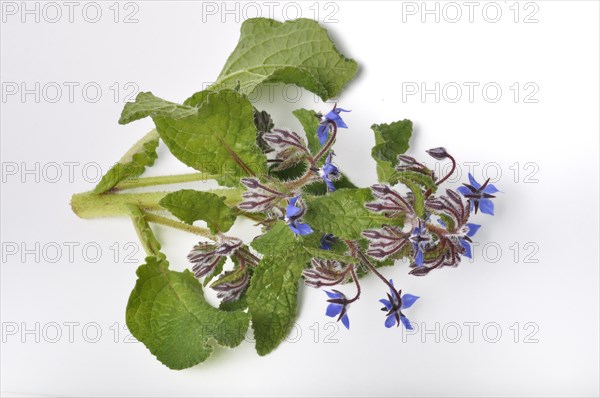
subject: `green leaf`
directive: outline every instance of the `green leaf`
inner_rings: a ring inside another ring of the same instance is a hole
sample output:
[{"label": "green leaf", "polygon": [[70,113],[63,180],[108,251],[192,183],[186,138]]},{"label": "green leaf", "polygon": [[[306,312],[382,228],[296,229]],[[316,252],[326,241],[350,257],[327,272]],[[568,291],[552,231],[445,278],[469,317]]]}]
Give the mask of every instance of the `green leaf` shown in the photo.
[{"label": "green leaf", "polygon": [[302,126],[304,130],[308,143],[308,147],[312,155],[316,155],[319,151],[321,147],[318,139],[317,132],[319,125],[319,119],[315,111],[305,109],[301,108],[293,111],[293,115],[298,119]]},{"label": "green leaf", "polygon": [[255,239],[251,244],[254,249],[263,255],[276,257],[289,252],[301,250],[301,242],[291,230],[287,224],[282,221],[277,221],[270,230]]},{"label": "green leaf", "polygon": [[432,177],[433,174],[428,174],[415,171],[403,171],[401,172],[397,172],[396,176],[398,180],[409,188],[413,194],[414,198],[414,207],[415,211],[419,217],[423,217],[425,214],[425,208],[424,204],[426,191],[430,190],[434,193],[438,190],[434,180]]},{"label": "green leaf", "polygon": [[256,109],[254,109],[254,122],[257,129],[257,135],[256,140],[257,144],[261,150],[265,153],[269,153],[273,151],[273,148],[270,147],[268,143],[264,140],[263,135],[271,131],[274,126],[274,123],[270,115],[265,111],[259,111]]},{"label": "green leaf", "polygon": [[389,224],[396,225],[402,222],[400,219],[388,218],[381,214],[374,213],[367,210],[363,205],[367,202],[373,200],[370,189],[341,189],[324,196],[314,197],[305,197],[308,208],[303,220],[316,230],[334,234],[334,236],[344,239],[355,239],[360,238],[363,231],[370,228],[377,228],[384,224]]},{"label": "green leaf", "polygon": [[370,128],[374,131],[376,144],[372,149],[372,157],[377,161],[377,170],[379,182],[385,182],[393,184],[397,182],[396,172],[394,168],[398,163],[397,156],[406,152],[409,147],[408,143],[412,133],[412,122],[406,119],[388,124],[373,124]]},{"label": "green leaf", "polygon": [[240,38],[237,46],[229,57],[213,87],[217,89],[240,87],[240,93],[249,94],[261,83],[278,82],[293,84],[304,88],[316,94],[324,100],[338,95],[342,89],[354,76],[358,67],[355,61],[345,58],[336,48],[324,29],[317,22],[307,19],[298,19],[282,23],[274,20],[262,18],[247,19],[242,25]]},{"label": "green leaf", "polygon": [[[187,106],[167,107],[168,102],[155,100],[151,102],[154,108],[147,104],[135,114],[137,118],[151,115],[162,139],[174,156],[185,164],[197,170],[220,176],[216,179],[223,185],[233,186],[239,184],[240,177],[265,174],[266,170],[266,157],[256,145],[257,130],[254,121],[254,108],[245,96],[230,90],[219,91],[203,95],[204,100],[198,104],[198,108]],[[133,113],[134,104],[124,110],[125,115]],[[136,100],[146,103],[146,97],[140,94]],[[125,118],[126,122],[132,118]]]},{"label": "green leaf", "polygon": [[172,369],[184,369],[205,361],[213,351],[212,338],[219,345],[227,347],[235,347],[243,341],[249,324],[249,315],[241,311],[222,311],[211,306],[205,301],[201,285],[188,270],[181,272],[170,271],[166,260],[152,256],[146,258],[146,263],[137,269],[138,279],[129,299],[126,312],[127,325],[133,336],[143,343],[163,364]]},{"label": "green leaf", "polygon": [[156,149],[159,143],[159,136],[155,129],[134,145],[131,150],[126,153],[121,160],[112,167],[102,178],[92,192],[99,194],[106,192],[112,189],[121,181],[126,179],[138,177],[144,172],[146,167],[153,165],[157,157]]},{"label": "green leaf", "polygon": [[234,223],[236,219],[236,215],[224,202],[226,198],[209,192],[204,192],[188,189],[184,189],[166,195],[159,203],[160,206],[166,209],[183,222],[191,224],[198,220],[202,220],[206,222],[212,233],[227,232]]},{"label": "green leaf", "polygon": [[223,311],[233,311],[244,310],[248,308],[247,297],[247,292],[244,292],[238,300],[232,301],[221,302],[220,306],[219,304],[219,309]]},{"label": "green leaf", "polygon": [[210,282],[220,275],[223,271],[224,265],[226,261],[226,257],[222,257],[217,263],[213,269],[213,270],[208,273],[205,277],[204,281],[203,282],[203,287],[204,287],[208,286]]},{"label": "green leaf", "polygon": [[126,124],[150,116],[168,116],[174,119],[179,119],[197,114],[197,109],[193,107],[182,105],[167,101],[155,96],[150,92],[142,92],[137,95],[135,102],[130,102],[126,103],[119,120],[119,124]]},{"label": "green leaf", "polygon": [[212,288],[228,282],[230,282],[238,280],[248,272],[248,270],[243,268],[239,268],[225,274],[217,280],[213,282],[210,286]]},{"label": "green leaf", "polygon": [[281,255],[276,257],[267,256],[262,259],[254,272],[248,292],[248,306],[252,321],[256,343],[256,349],[259,355],[266,355],[278,346],[288,334],[296,317],[299,280],[307,261],[305,256]]}]

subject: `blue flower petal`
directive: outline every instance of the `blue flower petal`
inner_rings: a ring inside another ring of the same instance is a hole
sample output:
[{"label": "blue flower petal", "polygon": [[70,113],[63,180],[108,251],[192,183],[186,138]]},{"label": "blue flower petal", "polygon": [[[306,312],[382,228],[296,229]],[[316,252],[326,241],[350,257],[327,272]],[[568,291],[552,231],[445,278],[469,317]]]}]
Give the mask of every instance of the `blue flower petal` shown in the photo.
[{"label": "blue flower petal", "polygon": [[296,234],[303,236],[313,233],[313,232],[312,228],[308,225],[304,223],[297,222],[295,225],[297,230]]},{"label": "blue flower petal", "polygon": [[341,112],[351,112],[351,110],[347,110],[342,108],[336,108],[336,112],[339,114]]},{"label": "blue flower petal", "polygon": [[465,253],[463,254],[465,257],[472,258],[472,254],[470,245],[466,240],[462,239],[459,240],[461,245],[465,250]]},{"label": "blue flower petal", "polygon": [[317,132],[318,138],[321,146],[323,146],[327,140],[329,135],[329,128],[327,124],[320,124],[318,129]]},{"label": "blue flower petal", "polygon": [[301,234],[300,233],[299,229],[297,228],[296,223],[293,223],[293,222],[289,224],[290,229],[297,235]]},{"label": "blue flower petal", "polygon": [[342,304],[330,303],[327,307],[326,311],[326,315],[330,317],[334,317],[339,316],[343,308]]},{"label": "blue flower petal", "polygon": [[327,187],[327,190],[330,192],[334,192],[336,189],[333,183],[330,179],[324,178],[324,181]]},{"label": "blue flower petal", "polygon": [[337,167],[334,165],[330,163],[326,163],[322,168],[322,174],[326,177],[327,177],[331,174],[336,174],[338,171]]},{"label": "blue flower petal", "polygon": [[472,192],[465,186],[461,186],[457,188],[457,191],[463,195],[466,195]]},{"label": "blue flower petal", "polygon": [[338,116],[335,121],[338,128],[348,128],[348,127],[345,123],[342,118]]},{"label": "blue flower petal", "polygon": [[346,313],[341,319],[342,322],[345,327],[349,330],[350,326],[348,314]]},{"label": "blue flower petal", "polygon": [[500,192],[493,184],[489,184],[484,188],[483,192],[489,194],[493,194],[499,192]]},{"label": "blue flower petal", "polygon": [[331,234],[323,234],[320,240],[320,247],[318,247],[322,250],[330,250],[332,246],[331,238],[332,239],[333,239],[333,235]]},{"label": "blue flower petal", "polygon": [[422,250],[418,249],[417,250],[415,258],[415,264],[416,262],[417,266],[421,266],[423,263],[424,259],[424,255]]},{"label": "blue flower petal", "polygon": [[479,200],[479,210],[483,213],[491,215],[494,215],[494,204],[491,200],[486,198],[483,198]]},{"label": "blue flower petal", "polygon": [[474,188],[478,189],[481,187],[481,183],[480,185],[471,174],[470,172],[468,175],[468,176],[470,183]]},{"label": "blue flower petal", "polygon": [[339,114],[335,112],[336,111],[332,109],[332,110],[328,112],[325,116],[325,119],[328,120],[334,120],[335,118],[339,118]]},{"label": "blue flower petal", "polygon": [[342,111],[349,112],[345,110],[339,109],[335,109],[329,112],[325,117],[327,119],[336,123],[337,128],[347,128],[347,126],[343,120],[339,115],[340,111]]},{"label": "blue flower petal", "polygon": [[391,314],[386,318],[385,325],[386,328],[390,328],[396,324],[396,320],[394,314]]},{"label": "blue flower petal", "polygon": [[403,309],[406,309],[412,306],[420,297],[409,294],[404,294],[402,297],[402,304],[401,308]]},{"label": "blue flower petal", "polygon": [[440,225],[442,225],[445,229],[446,227],[446,223],[440,219],[437,220]]},{"label": "blue flower petal", "polygon": [[339,293],[333,292],[328,291],[324,290],[328,297],[332,299],[343,298],[343,295]]},{"label": "blue flower petal", "polygon": [[379,302],[383,304],[386,308],[389,311],[391,308],[391,304],[389,300],[385,299],[380,299]]},{"label": "blue flower petal", "polygon": [[300,197],[300,195],[294,197],[289,200],[289,204],[295,206],[297,202]]},{"label": "blue flower petal", "polygon": [[[394,284],[392,279],[389,279],[390,284],[392,285],[393,289],[392,288],[388,289],[390,290],[390,293],[389,293],[392,300],[392,303],[397,303],[397,292],[394,290],[395,288]],[[387,309],[391,309],[391,307]]]},{"label": "blue flower petal", "polygon": [[288,218],[292,218],[296,216],[300,213],[301,213],[301,209],[291,204],[288,204],[286,208],[286,215]]},{"label": "blue flower petal", "polygon": [[404,327],[408,330],[413,330],[413,328],[408,319],[407,317],[402,316],[400,317],[402,324],[403,322]]},{"label": "blue flower petal", "polygon": [[478,230],[478,229],[482,226],[477,224],[471,223],[467,223],[466,225],[468,228],[467,236],[470,237],[474,236]]},{"label": "blue flower petal", "polygon": [[325,242],[322,242],[319,248],[322,250],[331,250],[331,244],[329,242],[323,241]]},{"label": "blue flower petal", "polygon": [[326,158],[325,165],[326,166],[331,164],[331,160],[334,153],[332,152],[330,152]]}]

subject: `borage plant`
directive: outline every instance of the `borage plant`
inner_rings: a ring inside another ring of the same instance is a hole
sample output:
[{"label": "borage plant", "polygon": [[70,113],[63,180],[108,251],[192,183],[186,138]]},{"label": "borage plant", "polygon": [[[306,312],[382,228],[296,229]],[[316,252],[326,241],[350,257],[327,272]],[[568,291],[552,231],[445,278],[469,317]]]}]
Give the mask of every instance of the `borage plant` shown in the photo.
[{"label": "borage plant", "polygon": [[[215,344],[232,348],[242,343],[251,321],[258,354],[265,355],[277,347],[287,335],[296,317],[299,282],[324,290],[324,312],[350,329],[350,306],[361,297],[360,277],[371,273],[382,281],[382,325],[413,328],[406,315],[419,296],[402,292],[398,283],[384,277],[377,269],[404,258],[410,259],[410,274],[422,276],[438,268],[459,265],[463,256],[471,257],[471,239],[480,226],[468,221],[476,213],[494,214],[493,196],[498,190],[486,180],[482,185],[469,175],[469,183],[455,189],[439,189],[455,170],[455,159],[442,147],[426,151],[435,159],[453,164],[449,175],[440,176],[406,153],[413,126],[409,120],[372,125],[376,143],[371,153],[376,162],[379,183],[369,188],[358,188],[336,167],[333,146],[351,111],[337,106],[323,114],[301,108],[293,112],[303,127],[305,136],[275,126],[267,112],[255,109],[246,96],[263,82],[295,83],[326,100],[337,95],[357,72],[357,64],[339,53],[323,28],[313,21],[303,19],[282,23],[266,19],[250,19],[242,24],[240,40],[214,85],[193,95],[181,104],[165,101],[148,92],[139,94],[134,102],[126,104],[119,122],[124,124],[150,116],[157,127],[140,140],[106,174],[92,191],[72,196],[73,211],[82,218],[129,215],[148,257],[137,271],[138,279],[127,304],[126,319],[129,329],[163,364],[174,369],[184,369],[208,359]],[[197,234],[203,238],[188,254],[191,271],[173,272],[149,224],[156,223]],[[195,174],[138,178],[156,159],[160,140],[179,161],[200,171]],[[182,190],[171,192],[122,193],[131,188],[207,179],[215,179],[223,188],[208,191]],[[238,217],[248,217],[262,227],[262,234],[249,243],[226,234]],[[203,288],[214,289],[221,302],[217,309],[205,300]],[[197,221],[206,222],[206,228],[192,225]],[[160,215],[159,211],[168,211],[176,218]],[[350,288],[337,287],[349,283]]]}]

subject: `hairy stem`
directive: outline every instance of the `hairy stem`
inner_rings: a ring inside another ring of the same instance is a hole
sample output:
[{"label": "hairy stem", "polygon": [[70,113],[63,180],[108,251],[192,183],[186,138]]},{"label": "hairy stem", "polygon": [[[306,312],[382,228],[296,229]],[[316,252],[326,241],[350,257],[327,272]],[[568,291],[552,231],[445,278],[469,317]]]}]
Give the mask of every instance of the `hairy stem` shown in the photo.
[{"label": "hairy stem", "polygon": [[438,186],[440,185],[450,177],[454,172],[456,168],[456,162],[454,158],[449,154],[447,154],[447,157],[451,160],[452,164],[452,167],[448,174],[443,178],[437,181],[436,184]]},{"label": "hairy stem", "polygon": [[357,290],[357,292],[353,298],[348,300],[348,304],[354,302],[359,299],[359,298],[361,294],[361,287],[353,265],[352,265],[350,270],[353,280],[355,283]]},{"label": "hairy stem", "polygon": [[332,129],[332,133],[329,139],[323,147],[317,154],[314,158],[314,163],[316,164],[319,160],[330,148],[334,142],[336,138],[337,132],[337,126],[335,122],[329,122],[329,125],[333,127]]},{"label": "hairy stem", "polygon": [[201,173],[190,173],[184,174],[152,177],[136,178],[121,181],[112,191],[115,191],[151,186],[191,182],[196,181],[205,181],[219,177],[216,175]]},{"label": "hairy stem", "polygon": [[303,176],[298,179],[287,184],[286,186],[291,192],[303,186],[309,182],[315,175],[313,170],[311,170],[311,167],[314,167],[322,156],[329,150],[335,140],[337,133],[337,126],[335,122],[329,122],[329,125],[333,127],[332,129],[332,133],[328,140],[323,147],[314,158],[310,158],[308,159],[310,166],[307,171]]},{"label": "hairy stem", "polygon": [[127,205],[133,225],[139,240],[148,256],[160,256],[160,243],[156,239],[148,224],[148,222],[144,212],[137,206],[132,204]]},{"label": "hairy stem", "polygon": [[376,269],[362,252],[362,250],[357,250],[357,253],[362,263],[366,266],[386,284],[394,294],[396,297],[398,301],[396,302],[400,303],[401,302],[401,298],[399,293],[389,281]]},{"label": "hairy stem", "polygon": [[202,228],[187,224],[168,218],[151,213],[147,212],[144,212],[145,217],[148,222],[153,223],[164,225],[170,227],[195,234],[214,241],[217,239],[207,228]]},{"label": "hairy stem", "polygon": [[296,180],[290,182],[285,186],[288,190],[293,192],[294,190],[298,189],[308,183],[312,179],[314,178],[316,174],[309,168],[305,174],[303,176]]}]

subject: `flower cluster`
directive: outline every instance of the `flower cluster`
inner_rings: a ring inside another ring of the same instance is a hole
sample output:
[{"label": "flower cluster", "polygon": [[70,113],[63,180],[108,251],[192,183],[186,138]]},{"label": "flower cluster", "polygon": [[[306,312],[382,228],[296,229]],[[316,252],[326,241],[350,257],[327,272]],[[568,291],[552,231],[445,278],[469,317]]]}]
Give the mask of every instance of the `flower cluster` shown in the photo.
[{"label": "flower cluster", "polygon": [[[325,315],[336,319],[350,329],[349,308],[361,295],[360,275],[371,272],[387,286],[386,298],[379,300],[385,313],[384,325],[388,328],[401,325],[408,330],[413,328],[405,313],[420,297],[410,294],[402,294],[402,290],[396,288],[392,280],[384,277],[377,268],[401,258],[410,258],[410,274],[422,276],[437,268],[459,265],[462,257],[472,257],[471,242],[481,225],[469,222],[470,217],[478,212],[493,215],[495,206],[491,200],[499,190],[487,180],[482,185],[469,173],[469,181],[455,190],[447,189],[441,194],[437,194],[439,186],[452,175],[457,164],[454,159],[442,146],[426,152],[436,160],[448,160],[453,163],[450,172],[441,178],[413,157],[399,154],[390,180],[403,183],[410,189],[404,194],[392,185],[379,183],[371,186],[372,200],[364,204],[365,209],[390,221],[361,232],[365,241],[340,239],[327,231],[320,231],[318,249],[332,253],[322,258],[315,256],[303,274],[306,286],[323,288],[328,300]],[[336,191],[335,181],[342,177],[339,168],[332,162],[334,153],[331,148],[339,128],[348,128],[340,113],[351,111],[335,107],[324,116],[318,115],[320,121],[316,133],[321,148],[311,152],[301,136],[289,130],[270,128],[259,136],[266,152],[270,154],[273,172],[285,171],[306,163],[303,175],[279,183],[269,178],[250,177],[240,180],[246,189],[238,206],[239,211],[266,215],[265,225],[277,220],[283,220],[299,240],[316,232],[304,219],[309,208],[302,197],[304,187],[321,182],[327,193]],[[239,239],[219,236],[215,244],[199,243],[189,255],[196,277],[217,276],[226,257],[231,257],[237,265],[236,269],[223,273],[211,286],[224,301],[238,299],[248,286],[251,275],[246,266],[255,267],[259,261]],[[348,283],[355,284],[355,294],[349,298],[342,290],[330,288]],[[260,125],[269,125],[264,119]]]},{"label": "flower cluster", "polygon": [[249,272],[249,268],[253,268],[258,265],[259,259],[253,254],[249,250],[240,239],[223,235],[219,235],[216,239],[215,244],[201,242],[196,245],[188,255],[188,260],[193,264],[192,269],[196,278],[202,278],[206,277],[211,279],[219,275],[227,258],[231,258],[237,265],[237,269],[232,271],[227,271],[214,282],[210,285],[217,293],[217,297],[225,302],[237,300],[247,288],[250,279]]}]

